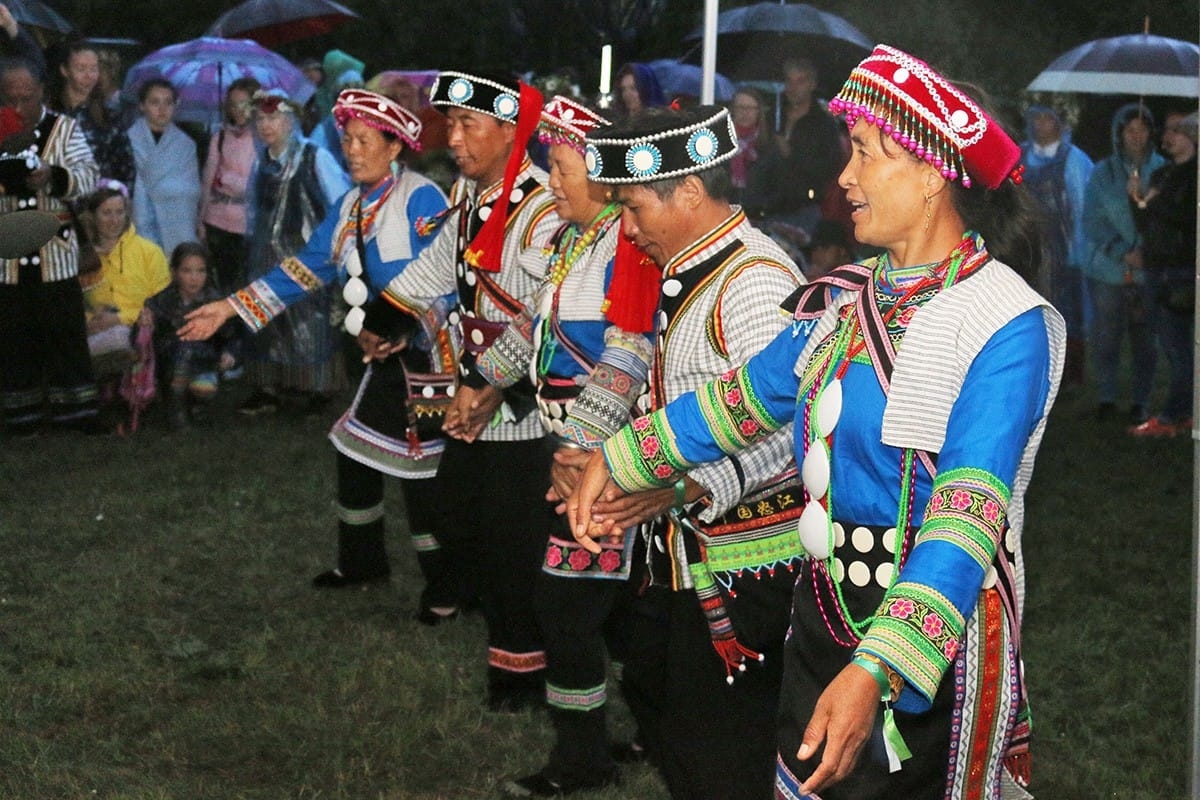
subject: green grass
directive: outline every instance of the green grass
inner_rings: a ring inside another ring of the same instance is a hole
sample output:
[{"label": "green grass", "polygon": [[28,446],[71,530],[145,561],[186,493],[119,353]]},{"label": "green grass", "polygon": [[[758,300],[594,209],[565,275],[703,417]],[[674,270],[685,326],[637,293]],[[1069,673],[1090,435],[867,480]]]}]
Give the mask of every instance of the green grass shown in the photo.
[{"label": "green grass", "polygon": [[[332,417],[306,418],[290,413],[250,422],[228,413],[237,393],[215,409],[221,424],[169,435],[154,418],[130,439],[45,435],[33,441],[0,440],[0,800],[77,798],[182,799],[481,798],[495,796],[497,781],[540,768],[551,738],[545,714],[495,715],[482,711],[484,630],[478,616],[429,630],[411,620],[420,586],[412,550],[405,539],[398,486],[388,485],[389,538],[395,575],[390,586],[351,592],[314,593],[307,582],[334,557],[333,454],[323,435]],[[1187,794],[1192,452],[1187,439],[1143,443],[1126,438],[1120,425],[1096,426],[1086,398],[1066,396],[1055,412],[1035,475],[1025,539],[1029,578],[1025,649],[1035,717],[1034,790],[1040,798],[1178,798]],[[627,769],[623,786],[592,797],[658,800],[667,796],[652,771]],[[615,702],[618,735],[629,735],[628,714]]]}]

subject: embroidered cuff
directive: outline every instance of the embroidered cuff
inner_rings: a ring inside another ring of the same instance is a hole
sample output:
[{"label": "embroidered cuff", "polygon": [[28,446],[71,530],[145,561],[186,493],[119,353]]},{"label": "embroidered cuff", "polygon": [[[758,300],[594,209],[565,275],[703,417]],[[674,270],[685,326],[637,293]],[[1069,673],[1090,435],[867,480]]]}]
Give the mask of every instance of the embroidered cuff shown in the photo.
[{"label": "embroidered cuff", "polygon": [[256,332],[262,330],[273,318],[281,313],[286,307],[264,280],[259,279],[226,298],[246,326]]},{"label": "embroidered cuff", "polygon": [[528,373],[530,363],[534,356],[534,350],[527,331],[522,328],[521,321],[529,322],[526,318],[518,317],[497,338],[486,351],[479,355],[476,361],[475,368],[488,383],[499,388],[506,388],[515,384]]},{"label": "embroidered cuff", "polygon": [[683,475],[690,466],[674,448],[675,437],[671,431],[664,412],[659,411],[636,420],[630,425],[623,428],[602,447],[613,481],[625,491],[631,493],[670,485]]},{"label": "embroidered cuff", "polygon": [[924,698],[923,709],[928,707],[947,668],[957,653],[965,622],[955,606],[937,591],[922,585],[904,582],[897,584],[889,591],[867,634],[858,647],[858,651],[874,655],[890,665],[905,678],[905,682]]}]

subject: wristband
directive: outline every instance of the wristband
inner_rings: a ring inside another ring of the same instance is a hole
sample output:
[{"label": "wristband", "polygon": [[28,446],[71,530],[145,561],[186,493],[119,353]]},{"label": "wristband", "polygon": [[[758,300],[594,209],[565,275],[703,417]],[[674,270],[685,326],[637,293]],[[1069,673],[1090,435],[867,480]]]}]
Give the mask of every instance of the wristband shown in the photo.
[{"label": "wristband", "polygon": [[900,770],[902,761],[911,758],[911,753],[896,726],[892,704],[893,698],[898,696],[899,692],[893,689],[891,675],[900,676],[889,668],[878,658],[866,653],[856,653],[851,662],[868,672],[875,680],[880,690],[881,700],[884,707],[882,729],[885,750],[889,766],[889,772],[894,773]]}]

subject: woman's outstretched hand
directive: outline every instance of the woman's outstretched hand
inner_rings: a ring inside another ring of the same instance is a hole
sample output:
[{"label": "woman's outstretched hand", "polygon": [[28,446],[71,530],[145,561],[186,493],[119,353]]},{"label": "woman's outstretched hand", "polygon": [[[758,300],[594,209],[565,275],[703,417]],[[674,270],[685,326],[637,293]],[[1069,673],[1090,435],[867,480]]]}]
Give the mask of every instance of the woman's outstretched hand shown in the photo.
[{"label": "woman's outstretched hand", "polygon": [[208,303],[185,315],[185,324],[176,331],[179,338],[184,341],[195,341],[206,340],[216,333],[225,322],[234,316],[236,312],[231,304],[225,299]]}]

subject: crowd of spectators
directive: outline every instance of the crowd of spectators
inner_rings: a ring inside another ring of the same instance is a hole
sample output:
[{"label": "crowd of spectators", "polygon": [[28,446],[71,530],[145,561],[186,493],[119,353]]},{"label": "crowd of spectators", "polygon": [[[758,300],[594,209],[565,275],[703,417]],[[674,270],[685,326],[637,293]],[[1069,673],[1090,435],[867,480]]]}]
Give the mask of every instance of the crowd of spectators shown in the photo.
[{"label": "crowd of spectators", "polygon": [[[346,187],[347,164],[331,109],[340,90],[361,85],[394,99],[422,120],[421,148],[406,149],[403,161],[447,190],[459,172],[448,147],[445,117],[409,73],[384,69],[364,79],[365,62],[337,48],[297,64],[317,89],[303,106],[281,97],[286,114],[263,112],[258,81],[240,77],[228,86],[219,124],[204,130],[174,123],[178,89],[162,78],[134,87],[137,103],[122,99],[119,56],[83,38],[60,42],[44,51],[0,3],[0,46],[6,74],[27,69],[41,110],[74,122],[73,131],[57,131],[75,160],[69,166],[44,152],[42,162],[59,167],[47,182],[31,175],[29,207],[57,209],[71,229],[41,263],[48,290],[67,290],[66,280],[82,285],[83,325],[72,334],[74,300],[56,309],[34,338],[49,343],[84,338],[92,357],[110,354],[89,370],[75,347],[16,360],[0,384],[19,418],[48,418],[90,430],[108,430],[92,423],[94,384],[133,357],[127,339],[144,301],[167,283],[166,260],[184,243],[204,246],[208,286],[223,294],[243,285],[296,249]],[[1171,167],[1171,143],[1189,140],[1185,112],[1173,113],[1171,128],[1160,128],[1143,102],[1124,105],[1112,118],[1112,152],[1091,157],[1071,141],[1076,110],[1056,99],[1036,97],[1025,112],[1024,181],[1039,203],[1048,258],[1035,284],[1064,315],[1068,325],[1067,385],[1095,384],[1097,420],[1126,419],[1136,435],[1173,435],[1185,429],[1191,415],[1175,408],[1168,424],[1147,424],[1159,353],[1168,353],[1173,385],[1180,384],[1188,362],[1178,352],[1187,336],[1170,326],[1182,313],[1163,311],[1163,295],[1179,307],[1181,292],[1165,288],[1157,267],[1146,265],[1143,233],[1166,201],[1149,186],[1156,169]],[[784,63],[773,95],[765,84],[739,86],[727,103],[739,145],[731,165],[732,199],[812,277],[868,251],[853,240],[848,203],[835,181],[851,145],[817,93],[817,65],[800,56]],[[252,414],[279,409],[279,394],[296,395],[313,411],[359,371],[336,331],[342,303],[330,294],[288,312],[308,321],[304,335],[286,335],[287,324],[255,343],[239,333],[238,364],[222,374],[229,380],[243,375],[242,361],[274,364],[275,375],[251,369],[252,394],[240,410]],[[695,104],[697,98],[667,96],[647,63],[628,62],[615,71],[612,95],[594,99],[613,120],[623,120],[659,107]],[[26,152],[39,122],[20,116],[21,97],[9,91],[0,112],[3,157]],[[74,397],[66,406],[32,409],[44,399]],[[298,169],[303,193],[289,188]],[[5,283],[20,284],[14,271]]]}]

